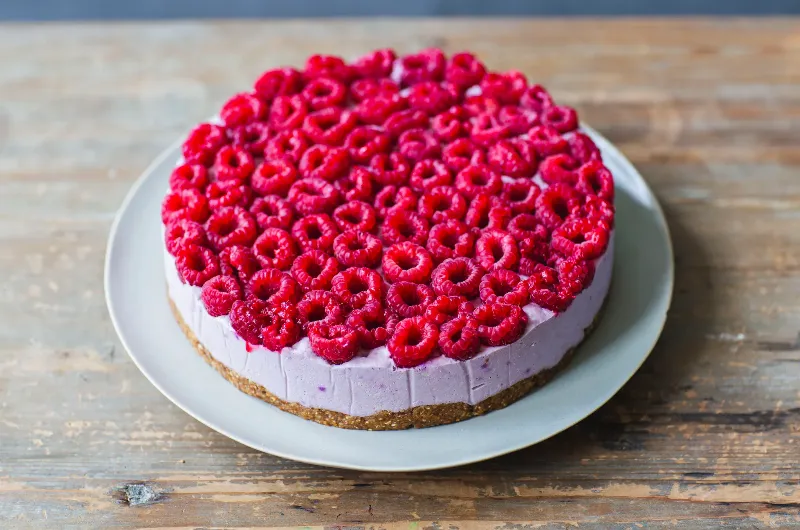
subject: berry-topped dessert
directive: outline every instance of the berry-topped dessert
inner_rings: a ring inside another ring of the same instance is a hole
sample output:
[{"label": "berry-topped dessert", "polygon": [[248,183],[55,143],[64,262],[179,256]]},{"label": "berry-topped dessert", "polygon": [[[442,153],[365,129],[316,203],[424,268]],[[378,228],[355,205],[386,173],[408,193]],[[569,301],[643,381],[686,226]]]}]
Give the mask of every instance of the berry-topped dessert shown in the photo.
[{"label": "berry-topped dessert", "polygon": [[266,71],[249,91],[232,96],[212,122],[199,125],[186,138],[162,207],[168,292],[177,321],[198,351],[239,389],[292,413],[328,425],[361,429],[399,429],[451,423],[506,406],[545,382],[568,361],[598,315],[609,288],[613,258],[614,182],[593,141],[580,131],[575,109],[557,104],[541,85],[530,83],[520,71],[493,72],[468,52],[447,57],[436,48],[400,57],[387,48],[348,63],[335,56],[312,55],[302,70],[283,68]]}]

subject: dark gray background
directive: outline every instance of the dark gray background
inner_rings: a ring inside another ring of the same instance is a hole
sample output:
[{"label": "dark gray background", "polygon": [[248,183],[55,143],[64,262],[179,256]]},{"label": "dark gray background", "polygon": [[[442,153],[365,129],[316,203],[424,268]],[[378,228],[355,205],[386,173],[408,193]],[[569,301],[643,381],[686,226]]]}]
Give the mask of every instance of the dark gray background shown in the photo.
[{"label": "dark gray background", "polygon": [[800,0],[337,0],[69,0],[0,0],[0,20],[81,20],[234,17],[302,17],[388,15],[414,16],[435,15],[686,15],[756,15],[800,14]]}]

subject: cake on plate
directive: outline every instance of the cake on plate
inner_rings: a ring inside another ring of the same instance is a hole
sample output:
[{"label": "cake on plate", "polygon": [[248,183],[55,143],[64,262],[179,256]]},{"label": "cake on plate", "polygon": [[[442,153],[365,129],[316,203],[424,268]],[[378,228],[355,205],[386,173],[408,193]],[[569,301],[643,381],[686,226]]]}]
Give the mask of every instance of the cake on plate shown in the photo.
[{"label": "cake on plate", "polygon": [[507,406],[547,381],[564,366],[597,319],[611,282],[614,232],[614,182],[594,142],[580,130],[576,110],[556,103],[547,91],[518,71],[491,72],[471,53],[445,54],[436,48],[401,57],[384,48],[349,63],[335,56],[312,55],[302,70],[287,67],[264,72],[249,91],[234,95],[211,122],[198,125],[187,136],[162,205],[165,269],[169,300],[178,324],[198,352],[237,388],[295,415],[327,425],[359,429],[402,429],[451,423]]}]

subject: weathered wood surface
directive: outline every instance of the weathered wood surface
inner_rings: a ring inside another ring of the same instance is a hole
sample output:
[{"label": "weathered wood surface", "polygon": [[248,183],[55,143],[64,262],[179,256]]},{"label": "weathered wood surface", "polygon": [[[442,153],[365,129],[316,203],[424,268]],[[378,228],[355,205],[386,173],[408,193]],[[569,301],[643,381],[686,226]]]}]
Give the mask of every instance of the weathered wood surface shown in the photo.
[{"label": "weathered wood surface", "polygon": [[[673,21],[393,21],[0,26],[0,464],[0,527],[225,526],[273,527],[342,525],[390,528],[527,528],[526,523],[549,528],[786,527],[800,524],[800,128],[800,20],[687,20]],[[102,289],[103,253],[111,218],[134,179],[164,147],[266,68],[285,63],[295,64],[319,49],[350,56],[385,45],[407,52],[428,45],[475,50],[495,69],[519,68],[548,87],[624,150],[653,186],[669,218],[677,260],[676,294],[664,335],[648,361],[618,396],[587,420],[538,446],[481,464],[439,472],[395,475],[340,471],[295,463],[250,450],[202,426],[167,401],[138,371],[119,345],[107,316]]]}]

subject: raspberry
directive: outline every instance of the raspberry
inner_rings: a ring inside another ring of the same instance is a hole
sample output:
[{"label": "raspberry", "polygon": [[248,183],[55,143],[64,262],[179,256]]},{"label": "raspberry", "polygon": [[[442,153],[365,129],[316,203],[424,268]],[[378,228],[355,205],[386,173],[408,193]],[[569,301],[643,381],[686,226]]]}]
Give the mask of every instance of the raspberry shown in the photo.
[{"label": "raspberry", "polygon": [[520,99],[520,106],[523,108],[532,110],[540,114],[545,109],[553,105],[553,100],[549,93],[539,84],[529,86],[527,89],[522,95]]},{"label": "raspberry", "polygon": [[324,252],[319,250],[311,250],[300,255],[294,262],[291,267],[291,273],[302,289],[306,291],[319,290],[330,290],[331,280],[339,271],[339,267],[338,263],[335,259]]},{"label": "raspberry", "polygon": [[188,245],[194,245],[205,246],[207,241],[205,232],[202,225],[188,219],[178,218],[166,225],[165,232],[165,241],[167,250],[171,255],[175,256],[180,249]]},{"label": "raspberry", "polygon": [[302,251],[318,250],[329,251],[333,248],[335,238],[339,235],[336,225],[327,214],[315,214],[300,218],[295,222],[291,229],[291,233],[293,237],[298,243]]},{"label": "raspberry", "polygon": [[508,125],[498,123],[496,119],[492,116],[487,114],[481,114],[473,119],[470,130],[470,139],[477,144],[486,147],[490,146],[501,139],[509,137],[511,133],[510,128]]},{"label": "raspberry", "polygon": [[313,352],[331,364],[338,365],[346,362],[354,358],[358,353],[360,341],[357,331],[352,327],[345,325],[318,325],[309,330],[309,341]]},{"label": "raspberry", "polygon": [[397,210],[413,210],[417,202],[417,197],[411,188],[405,187],[396,188],[398,187],[391,185],[382,189],[375,197],[374,206],[378,218],[383,219],[391,212]]},{"label": "raspberry", "polygon": [[424,314],[427,319],[439,326],[454,319],[461,313],[472,313],[474,307],[472,303],[462,296],[454,296],[440,295],[427,307]]},{"label": "raspberry", "polygon": [[540,163],[539,174],[543,181],[550,184],[564,183],[573,186],[576,184],[578,176],[575,170],[578,165],[576,161],[568,155],[563,153],[549,156]]},{"label": "raspberry", "polygon": [[574,258],[567,258],[559,262],[556,267],[558,275],[561,290],[571,294],[576,295],[583,291],[591,282],[594,276],[595,271],[593,262]]},{"label": "raspberry", "polygon": [[454,188],[450,186],[439,186],[433,188],[422,196],[419,201],[417,208],[418,213],[428,220],[433,224],[439,224],[449,219],[462,220],[467,210],[467,203],[463,196]]},{"label": "raspberry", "polygon": [[348,231],[337,236],[334,241],[333,246],[334,255],[341,264],[347,267],[352,266],[358,266],[375,267],[381,262],[382,246],[378,238],[366,232],[360,231]]},{"label": "raspberry", "polygon": [[556,130],[549,126],[542,125],[533,127],[528,133],[528,142],[530,142],[540,159],[553,155],[566,152],[568,149],[568,143]]},{"label": "raspberry", "polygon": [[219,254],[220,267],[223,275],[237,276],[241,282],[246,283],[260,268],[259,264],[250,248],[241,246],[234,245],[223,249]]},{"label": "raspberry", "polygon": [[[396,93],[386,92],[363,100],[353,109],[361,123],[372,125],[382,125],[388,121],[394,114],[403,111],[407,108],[407,100]],[[394,121],[398,124],[399,117]],[[421,113],[423,117],[425,113]]]},{"label": "raspberry", "polygon": [[304,178],[315,179],[321,179],[332,182],[342,176],[346,175],[350,166],[350,161],[348,153],[345,149],[337,147],[331,147],[324,145],[315,145],[307,150],[304,154],[299,164],[298,168],[300,173]]},{"label": "raspberry", "polygon": [[347,96],[347,90],[344,84],[333,79],[325,78],[318,78],[310,81],[302,90],[302,95],[306,100],[310,108],[316,110],[324,109],[330,107],[340,106],[344,104]]},{"label": "raspberry", "polygon": [[416,163],[425,159],[439,158],[441,151],[439,143],[433,135],[421,129],[411,129],[403,132],[398,139],[398,152],[411,162]]},{"label": "raspberry", "polygon": [[356,115],[351,111],[347,110],[343,110],[337,107],[330,107],[310,113],[304,120],[303,127],[307,137],[314,143],[332,146],[341,146],[344,142],[347,136],[355,127],[357,123]]},{"label": "raspberry", "polygon": [[408,318],[421,315],[425,312],[427,307],[434,301],[435,297],[433,289],[427,285],[403,281],[392,284],[387,291],[386,300],[387,306],[395,313],[403,318]]},{"label": "raspberry", "polygon": [[475,196],[470,205],[464,219],[467,226],[483,230],[490,230],[494,229],[501,230],[505,229],[512,216],[511,208],[501,200],[486,193],[482,193]]},{"label": "raspberry", "polygon": [[231,310],[232,305],[238,300],[242,300],[242,291],[240,286],[236,279],[230,276],[223,276],[219,275],[212,278],[204,283],[201,292],[201,298],[204,306],[209,315],[216,317],[227,315]]},{"label": "raspberry", "polygon": [[222,121],[230,128],[251,123],[256,122],[264,118],[267,108],[265,104],[253,94],[249,93],[241,93],[235,95],[224,104],[219,114]]},{"label": "raspberry", "polygon": [[595,196],[586,196],[582,209],[585,215],[588,219],[605,221],[609,226],[609,227],[613,229],[615,212],[613,204],[605,200]]},{"label": "raspberry", "polygon": [[479,294],[482,301],[487,304],[497,303],[523,306],[527,304],[529,300],[529,296],[526,283],[522,282],[518,274],[509,270],[501,269],[497,269],[486,274],[481,281]]},{"label": "raspberry", "polygon": [[367,164],[375,155],[386,152],[390,149],[391,139],[385,134],[375,127],[364,126],[353,129],[345,140],[344,145],[354,162],[362,164]]},{"label": "raspberry", "polygon": [[581,166],[577,171],[577,181],[576,190],[586,195],[591,195],[596,196],[609,202],[613,202],[614,196],[614,183],[612,174],[599,160],[592,160]]},{"label": "raspberry", "polygon": [[228,139],[224,128],[214,124],[203,123],[194,128],[189,134],[182,147],[182,153],[184,158],[187,163],[197,163],[208,166],[212,163],[217,152],[221,147],[228,143]]},{"label": "raspberry", "polygon": [[570,156],[582,164],[595,160],[602,161],[602,156],[600,151],[590,137],[580,132],[574,132],[567,140],[569,147],[568,151]]},{"label": "raspberry", "polygon": [[426,242],[428,236],[429,224],[427,220],[415,212],[407,210],[399,209],[396,206],[386,213],[382,226],[382,238],[388,244],[410,241],[417,244],[422,245]]},{"label": "raspberry", "polygon": [[559,288],[558,276],[555,270],[547,266],[539,265],[531,276],[526,280],[531,301],[539,306],[557,313],[565,310],[571,303],[574,298],[574,295],[565,290]]},{"label": "raspberry", "polygon": [[[390,96],[399,92],[399,86],[389,79],[360,79],[353,82],[350,87],[350,97],[354,102],[359,103],[368,99],[385,96]],[[378,122],[380,123],[384,122],[385,118]]]},{"label": "raspberry", "polygon": [[578,119],[576,111],[573,108],[565,106],[550,106],[543,111],[541,119],[543,124],[553,127],[557,131],[562,134],[575,130],[578,126]]},{"label": "raspberry", "polygon": [[482,148],[476,145],[466,138],[460,138],[443,148],[442,160],[449,169],[455,173],[457,173],[471,165],[480,165],[486,163],[486,155]]},{"label": "raspberry", "polygon": [[400,74],[400,81],[403,86],[408,86],[425,81],[442,81],[446,65],[446,59],[441,50],[435,49],[426,49],[416,54],[404,56],[399,60],[402,67]]},{"label": "raspberry", "polygon": [[520,253],[520,262],[518,268],[520,274],[530,276],[534,274],[538,267],[542,265],[547,265],[553,257],[553,253],[550,247],[546,230],[543,226],[539,225],[535,231],[533,236],[520,241],[519,245]]},{"label": "raspberry", "polygon": [[507,230],[517,241],[521,241],[532,238],[547,239],[547,230],[539,221],[534,214],[528,213],[520,213],[511,219],[508,225]]},{"label": "raspberry", "polygon": [[180,249],[177,254],[175,261],[175,265],[180,279],[185,283],[191,285],[200,287],[207,281],[220,273],[219,261],[212,251],[204,247],[196,245],[187,245]]},{"label": "raspberry", "polygon": [[396,366],[400,368],[410,368],[420,365],[433,355],[437,345],[439,333],[435,325],[421,316],[418,316],[400,321],[396,327],[394,333],[387,343],[388,351]]},{"label": "raspberry", "polygon": [[280,270],[288,270],[297,255],[295,242],[287,232],[278,228],[267,228],[256,240],[253,246],[253,252],[257,260],[262,268],[276,268]]},{"label": "raspberry", "polygon": [[359,340],[362,348],[371,349],[384,345],[393,333],[399,320],[396,316],[386,312],[380,302],[375,301],[371,301],[366,303],[363,307],[352,311],[346,320],[346,324],[356,330],[359,335]]},{"label": "raspberry", "polygon": [[449,82],[463,90],[480,83],[486,73],[485,66],[473,55],[469,53],[459,53],[452,56],[445,67],[445,79]]},{"label": "raspberry", "polygon": [[462,106],[470,117],[475,118],[482,115],[486,115],[490,117],[496,117],[499,111],[501,106],[495,99],[481,95],[474,95],[466,98]]},{"label": "raspberry", "polygon": [[359,78],[383,78],[387,77],[391,74],[396,56],[394,50],[390,49],[379,49],[357,59],[351,67]]},{"label": "raspberry", "polygon": [[238,300],[233,303],[229,313],[231,325],[236,334],[248,343],[257,345],[261,344],[262,339],[261,334],[262,328],[269,323],[271,319],[264,303],[257,300],[250,300],[246,301]]},{"label": "raspberry", "polygon": [[468,136],[469,132],[466,122],[468,118],[466,111],[461,106],[454,106],[448,110],[434,117],[431,121],[431,128],[434,134],[440,141],[449,143],[463,137]]},{"label": "raspberry", "polygon": [[300,293],[300,289],[296,281],[288,274],[273,268],[258,270],[250,279],[247,286],[246,294],[247,298],[255,298],[271,306],[278,307],[284,305],[297,303]]},{"label": "raspberry", "polygon": [[409,186],[415,191],[419,193],[423,193],[442,186],[448,186],[452,184],[453,178],[451,173],[445,164],[438,160],[427,159],[418,161],[414,166],[409,181]]},{"label": "raspberry", "polygon": [[386,154],[379,154],[374,156],[370,162],[370,169],[373,170],[375,181],[384,186],[402,186],[407,183],[411,172],[412,166],[403,156],[398,153],[394,152],[388,155]]},{"label": "raspberry", "polygon": [[250,246],[257,236],[257,224],[248,211],[239,207],[225,207],[217,210],[212,214],[206,224],[207,237],[213,248],[218,251],[229,246],[235,245]]},{"label": "raspberry", "polygon": [[353,73],[352,69],[341,58],[330,55],[321,55],[313,55],[307,59],[304,75],[307,79],[324,78],[329,78],[348,83],[352,77]]},{"label": "raspberry", "polygon": [[296,70],[292,68],[283,68],[266,71],[255,83],[254,88],[255,92],[264,100],[271,103],[277,96],[290,96],[299,92],[302,86],[302,75]]},{"label": "raspberry", "polygon": [[316,213],[328,213],[333,211],[340,202],[340,193],[332,184],[321,179],[315,178],[298,180],[291,187],[287,197],[289,201],[300,215],[310,215]]},{"label": "raspberry", "polygon": [[492,98],[503,104],[511,104],[516,105],[527,88],[527,80],[522,72],[514,71],[510,71],[502,74],[496,73],[487,73],[482,79],[480,84],[482,95]]},{"label": "raspberry", "polygon": [[551,230],[561,225],[568,216],[579,211],[581,205],[579,195],[570,187],[564,184],[555,184],[542,191],[536,201],[536,215],[545,227]]},{"label": "raspberry", "polygon": [[182,189],[191,188],[196,189],[203,192],[208,183],[207,170],[203,165],[197,164],[184,164],[175,168],[172,172],[169,179],[169,186],[172,191],[178,191]]},{"label": "raspberry", "polygon": [[206,190],[206,197],[208,202],[208,206],[213,210],[217,210],[223,208],[237,206],[243,208],[248,208],[253,200],[253,195],[252,188],[236,180],[230,180],[228,181],[216,181],[211,183]]},{"label": "raspberry", "polygon": [[275,352],[280,352],[284,348],[292,345],[299,341],[301,337],[301,327],[296,320],[291,312],[278,310],[271,308],[267,308],[265,312],[267,316],[265,323],[261,330],[261,343],[269,350]]},{"label": "raspberry", "polygon": [[609,233],[608,225],[602,221],[595,221],[583,218],[577,218],[568,220],[553,231],[551,245],[553,249],[565,256],[588,260],[599,258],[605,251],[608,245]]},{"label": "raspberry", "polygon": [[196,189],[189,188],[176,191],[167,194],[163,200],[161,212],[162,220],[165,224],[177,219],[188,219],[196,222],[203,223],[208,218],[209,212],[208,204],[205,196]]},{"label": "raspberry", "polygon": [[346,205],[348,202],[372,199],[373,181],[374,174],[368,169],[362,166],[353,166],[350,170],[347,176],[339,179],[333,183],[343,197]]},{"label": "raspberry", "polygon": [[455,102],[452,94],[438,83],[430,82],[422,82],[412,87],[409,92],[408,99],[410,108],[420,110],[432,116],[440,113],[446,110]]},{"label": "raspberry", "polygon": [[267,124],[263,122],[253,122],[238,127],[233,130],[231,134],[232,138],[232,144],[245,150],[255,157],[263,156],[266,147],[272,136],[271,130]]},{"label": "raspberry", "polygon": [[213,168],[217,179],[221,181],[234,180],[241,182],[246,180],[253,172],[255,165],[252,155],[244,149],[236,146],[226,145],[219,150],[216,156]]},{"label": "raspberry", "polygon": [[434,226],[430,231],[429,238],[426,247],[435,261],[438,263],[450,258],[470,256],[474,247],[475,237],[473,233],[469,231],[465,224],[456,220],[449,220]]},{"label": "raspberry", "polygon": [[511,209],[512,214],[529,213],[535,211],[535,206],[536,200],[541,192],[540,188],[531,180],[523,179],[518,179],[511,182],[504,182],[502,191],[501,198],[507,202]]},{"label": "raspberry", "polygon": [[437,295],[463,296],[469,299],[477,297],[479,290],[480,281],[484,274],[484,269],[476,262],[466,257],[460,257],[445,260],[434,269],[432,276],[431,284]]},{"label": "raspberry", "polygon": [[501,125],[507,126],[511,135],[521,135],[525,134],[534,126],[539,124],[539,116],[535,112],[522,109],[515,105],[506,105],[501,108],[498,113],[496,118],[497,122]]},{"label": "raspberry", "polygon": [[491,195],[495,195],[499,194],[502,188],[502,181],[501,176],[487,165],[479,164],[481,165],[470,165],[459,172],[455,180],[455,186],[463,195],[469,199],[475,199],[479,194],[484,193]]},{"label": "raspberry", "polygon": [[280,96],[276,97],[271,106],[268,120],[271,127],[276,131],[283,131],[300,128],[308,113],[306,102],[301,95],[295,95],[291,96]]},{"label": "raspberry", "polygon": [[393,245],[384,252],[382,263],[382,270],[387,282],[398,282],[402,281],[420,283],[426,283],[430,280],[430,276],[433,268],[433,261],[428,251],[416,244],[409,242],[401,242]]},{"label": "raspberry", "polygon": [[276,195],[266,195],[268,196],[256,198],[251,206],[249,211],[254,217],[258,225],[262,230],[271,227],[280,228],[284,230],[288,230],[292,224],[293,218],[293,212],[288,202]]},{"label": "raspberry", "polygon": [[465,313],[461,313],[451,320],[441,326],[438,344],[439,348],[445,356],[457,360],[467,360],[475,356],[478,352],[480,348],[480,339],[477,322],[473,316]]},{"label": "raspberry", "polygon": [[336,208],[333,214],[333,220],[341,232],[352,230],[356,230],[366,232],[373,232],[377,225],[377,218],[374,210],[370,205],[360,201],[352,200]]},{"label": "raspberry", "polygon": [[521,139],[514,139],[510,140],[500,140],[489,148],[487,154],[488,165],[501,174],[516,178],[524,178],[531,177],[536,173],[537,165],[537,157],[532,145],[526,141]]},{"label": "raspberry", "polygon": [[268,142],[264,151],[265,160],[270,161],[285,159],[293,164],[297,164],[310,145],[308,140],[302,130],[297,129],[295,130],[281,131],[274,135]]},{"label": "raspberry", "polygon": [[335,275],[331,282],[331,292],[338,296],[343,302],[353,309],[357,309],[362,307],[371,300],[381,301],[383,297],[384,288],[382,279],[378,272],[365,267],[351,267]]},{"label": "raspberry", "polygon": [[403,132],[414,129],[427,129],[429,122],[429,118],[423,111],[411,109],[396,112],[389,116],[383,124],[386,131],[394,138],[399,138]]},{"label": "raspberry", "polygon": [[477,329],[481,342],[489,346],[499,346],[513,343],[522,336],[529,318],[519,306],[495,302],[480,307],[475,310],[474,315],[478,324]]},{"label": "raspberry", "polygon": [[304,330],[308,332],[312,328],[322,325],[335,325],[343,322],[345,315],[341,300],[331,292],[319,290],[313,290],[304,294],[297,306],[297,314],[298,320]]},{"label": "raspberry", "polygon": [[519,261],[519,250],[516,242],[511,234],[497,230],[483,231],[476,243],[475,252],[475,259],[485,270],[502,269],[515,269]]}]

